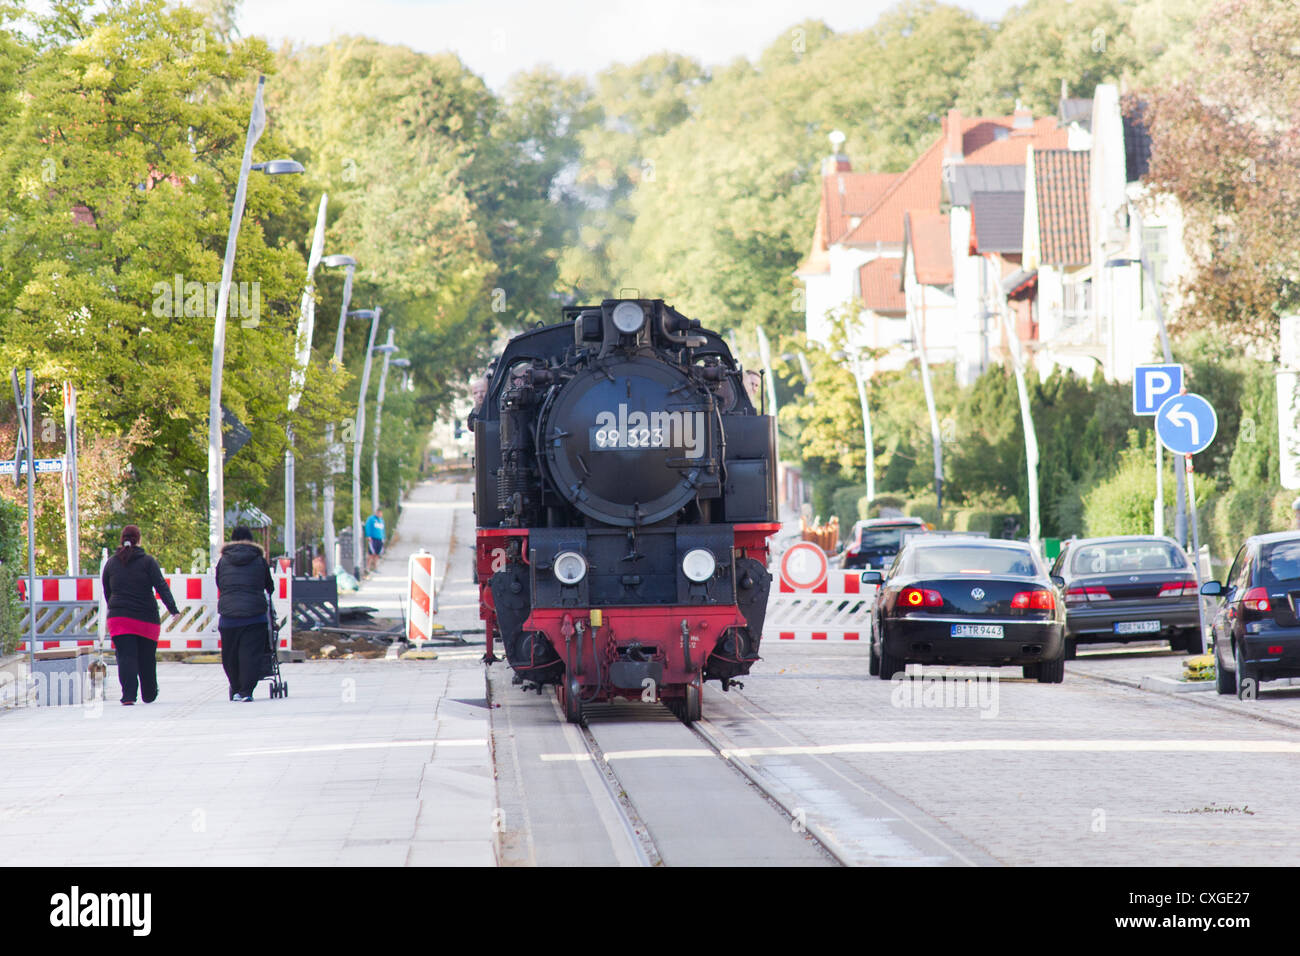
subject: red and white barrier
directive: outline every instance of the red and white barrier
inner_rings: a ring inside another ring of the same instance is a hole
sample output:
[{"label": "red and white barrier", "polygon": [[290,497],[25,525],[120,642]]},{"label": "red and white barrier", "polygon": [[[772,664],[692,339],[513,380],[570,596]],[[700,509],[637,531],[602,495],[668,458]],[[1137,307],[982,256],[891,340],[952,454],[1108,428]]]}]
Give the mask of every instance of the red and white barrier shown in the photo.
[{"label": "red and white barrier", "polygon": [[783,555],[776,585],[769,594],[763,637],[783,641],[867,642],[870,637],[870,613],[877,586],[861,582],[861,571],[831,569],[824,551],[813,542],[801,541],[792,546]]},{"label": "red and white barrier", "polygon": [[422,549],[410,557],[408,564],[408,599],[406,607],[406,636],[408,641],[417,644],[429,640],[433,627],[433,615],[437,612],[436,591],[434,584],[434,557]]},{"label": "red and white barrier", "polygon": [[[95,645],[99,639],[106,648],[109,644],[105,625],[107,614],[100,577],[37,577],[35,597],[38,649],[53,649]],[[213,652],[221,649],[217,609],[218,592],[213,571],[203,574],[181,574],[164,575],[180,613],[163,619],[158,645],[160,651]],[[284,651],[292,647],[292,576],[287,561],[281,561],[271,570],[274,583],[272,607],[280,627],[279,646]],[[19,594],[26,608],[27,595],[26,579],[19,579]],[[25,650],[29,625],[25,619],[19,649]]]}]

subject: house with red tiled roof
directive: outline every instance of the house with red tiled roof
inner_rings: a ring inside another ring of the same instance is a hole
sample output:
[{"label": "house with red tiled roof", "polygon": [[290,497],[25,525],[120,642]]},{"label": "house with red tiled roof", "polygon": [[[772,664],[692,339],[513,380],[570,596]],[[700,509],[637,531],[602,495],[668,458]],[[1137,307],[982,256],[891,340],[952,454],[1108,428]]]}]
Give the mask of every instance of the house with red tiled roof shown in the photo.
[{"label": "house with red tiled roof", "polygon": [[956,358],[953,342],[949,336],[954,328],[955,302],[953,291],[953,262],[949,240],[950,231],[948,214],[925,210],[904,212],[904,235],[901,286],[907,305],[907,311],[914,334],[923,346],[930,361],[950,361]]},{"label": "house with red tiled roof", "polygon": [[[993,350],[1000,338],[1001,281],[1019,267],[1020,229],[1011,243],[1005,236],[1008,216],[1019,220],[1019,213],[1011,213],[1009,193],[1023,197],[1025,158],[1031,146],[1042,148],[1065,148],[1071,145],[1071,133],[1053,117],[1034,118],[1029,110],[1017,108],[1011,117],[988,120],[962,117],[958,110],[950,110],[948,128],[966,127],[962,144],[948,143],[943,172],[943,207],[949,214],[958,354],[956,372],[958,383],[969,384],[997,357]],[[985,228],[977,236],[973,214],[977,200],[983,207]],[[999,200],[991,200],[986,194],[1002,194]]]},{"label": "house with red tiled roof", "polygon": [[[805,282],[806,330],[809,340],[825,343],[830,339],[829,317],[855,298],[861,306],[853,344],[896,349],[896,355],[877,364],[878,368],[898,367],[910,360],[922,324],[931,362],[959,362],[959,380],[968,381],[978,374],[981,337],[976,309],[963,317],[956,307],[954,285],[959,279],[951,237],[958,226],[947,214],[945,183],[955,167],[977,159],[979,164],[1021,165],[1029,144],[1065,146],[1068,133],[1057,128],[1055,118],[1034,119],[1026,110],[1007,117],[966,117],[954,109],[942,119],[940,133],[902,174],[854,173],[842,147],[842,134],[832,134],[836,151],[823,165],[821,197],[810,251],[794,274]],[[891,267],[870,264],[882,259],[897,260],[899,285],[888,292],[877,282]],[[939,256],[935,242],[937,225],[942,222],[949,235],[947,252]],[[947,263],[937,275],[954,274],[942,282],[926,281],[936,275],[930,264],[935,258]],[[907,221],[915,222],[915,236],[907,233]],[[968,216],[958,225],[969,234]],[[902,293],[903,313],[893,295]]]},{"label": "house with red tiled roof", "polygon": [[[1108,379],[1130,381],[1134,367],[1159,357],[1157,309],[1158,300],[1168,322],[1180,305],[1177,285],[1190,267],[1183,241],[1184,220],[1177,202],[1167,196],[1155,201],[1142,181],[1147,171],[1151,147],[1139,101],[1123,101],[1116,86],[1104,83],[1095,89],[1090,121],[1091,143],[1089,230],[1094,340],[1073,346],[1075,352],[1084,353],[1101,365]],[[1140,262],[1145,257],[1150,271],[1146,276]]]},{"label": "house with red tiled roof", "polygon": [[1092,252],[1090,236],[1090,151],[1062,149],[1031,150],[1026,159],[1026,182],[1022,248],[1024,271],[1037,273],[1037,327],[1034,338],[1050,343],[1072,338],[1095,338],[1093,329],[1078,330],[1079,325],[1093,322],[1092,293]]}]

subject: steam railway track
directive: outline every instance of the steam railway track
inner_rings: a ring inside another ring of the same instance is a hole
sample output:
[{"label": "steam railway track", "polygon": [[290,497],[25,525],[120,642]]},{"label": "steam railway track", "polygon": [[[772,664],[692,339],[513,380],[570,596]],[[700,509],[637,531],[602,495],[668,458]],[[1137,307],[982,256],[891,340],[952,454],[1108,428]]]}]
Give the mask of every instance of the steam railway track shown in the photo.
[{"label": "steam railway track", "polygon": [[509,670],[493,667],[487,673],[501,825],[498,837],[498,858],[503,865],[699,866],[716,865],[834,866],[836,859],[776,801],[748,778],[703,735],[683,724],[663,706],[639,703],[588,705],[583,726],[566,723],[551,688],[540,694],[512,685]]}]

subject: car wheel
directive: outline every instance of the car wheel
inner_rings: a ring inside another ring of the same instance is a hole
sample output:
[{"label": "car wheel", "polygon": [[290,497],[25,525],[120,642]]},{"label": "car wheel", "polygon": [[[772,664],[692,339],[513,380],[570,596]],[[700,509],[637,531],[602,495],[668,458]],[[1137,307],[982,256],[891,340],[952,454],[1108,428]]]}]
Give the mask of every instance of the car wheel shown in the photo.
[{"label": "car wheel", "polygon": [[1065,658],[1061,656],[1053,660],[1043,660],[1037,667],[1037,680],[1041,683],[1063,683]]},{"label": "car wheel", "polygon": [[870,676],[878,676],[880,671],[880,659],[876,652],[874,640],[869,642],[869,654],[868,667]]},{"label": "car wheel", "polygon": [[1077,639],[1070,637],[1066,637],[1064,644],[1064,659],[1069,660],[1074,660],[1077,656]]},{"label": "car wheel", "polygon": [[1027,664],[1022,666],[1022,675],[1025,680],[1035,680],[1038,678],[1039,668],[1039,664]]},{"label": "car wheel", "polygon": [[879,677],[883,680],[891,680],[895,674],[905,671],[905,662],[889,653],[882,642],[879,658]]},{"label": "car wheel", "polygon": [[1237,674],[1237,686],[1236,691],[1239,700],[1253,700],[1257,698],[1259,687],[1258,673],[1253,667],[1249,667],[1243,662],[1239,646],[1236,650]]},{"label": "car wheel", "polygon": [[1216,677],[1216,688],[1219,695],[1233,695],[1237,693],[1237,676],[1235,672],[1227,670],[1224,666],[1217,647],[1215,653]]}]

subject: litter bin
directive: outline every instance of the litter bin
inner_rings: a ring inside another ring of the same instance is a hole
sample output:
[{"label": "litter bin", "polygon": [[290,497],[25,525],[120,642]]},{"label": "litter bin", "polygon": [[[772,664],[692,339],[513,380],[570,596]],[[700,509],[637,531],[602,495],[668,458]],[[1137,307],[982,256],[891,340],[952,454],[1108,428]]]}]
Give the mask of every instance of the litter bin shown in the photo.
[{"label": "litter bin", "polygon": [[93,649],[88,646],[75,648],[42,650],[35,653],[34,672],[37,682],[37,706],[79,705],[83,703],[88,677],[90,659]]}]

